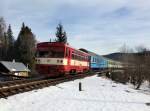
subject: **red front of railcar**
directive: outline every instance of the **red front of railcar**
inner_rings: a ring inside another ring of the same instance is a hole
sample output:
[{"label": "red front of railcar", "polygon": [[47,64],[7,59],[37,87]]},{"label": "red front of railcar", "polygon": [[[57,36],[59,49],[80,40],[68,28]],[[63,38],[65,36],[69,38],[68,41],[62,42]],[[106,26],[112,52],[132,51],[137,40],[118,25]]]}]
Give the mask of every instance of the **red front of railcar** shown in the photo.
[{"label": "red front of railcar", "polygon": [[52,42],[45,42],[37,44],[36,64],[36,68],[39,73],[49,77],[54,76],[65,75],[63,74],[69,73],[74,71],[75,72],[81,72],[87,70],[89,70],[89,67],[88,54],[85,53],[81,51],[75,49],[66,44],[62,43]]}]

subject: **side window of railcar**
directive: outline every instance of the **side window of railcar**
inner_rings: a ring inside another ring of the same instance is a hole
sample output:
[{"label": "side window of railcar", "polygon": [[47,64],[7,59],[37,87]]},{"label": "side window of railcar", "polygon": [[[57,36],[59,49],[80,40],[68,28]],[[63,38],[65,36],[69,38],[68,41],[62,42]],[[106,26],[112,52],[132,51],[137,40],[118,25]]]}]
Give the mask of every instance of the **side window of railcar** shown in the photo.
[{"label": "side window of railcar", "polygon": [[84,56],[84,60],[86,61],[86,56]]},{"label": "side window of railcar", "polygon": [[98,57],[96,60],[97,64],[98,62]]},{"label": "side window of railcar", "polygon": [[68,47],[68,55],[69,57],[71,52],[69,48]]},{"label": "side window of railcar", "polygon": [[76,59],[77,58],[75,53],[74,55],[74,59]]},{"label": "side window of railcar", "polygon": [[87,56],[83,56],[83,61],[87,60],[84,58]]},{"label": "side window of railcar", "polygon": [[75,56],[73,51],[72,54],[72,59],[75,59]]},{"label": "side window of railcar", "polygon": [[84,59],[84,57],[82,55],[81,58],[82,62]]},{"label": "side window of railcar", "polygon": [[82,60],[85,61],[85,56],[82,56]]},{"label": "side window of railcar", "polygon": [[82,62],[82,55],[80,55],[80,59]]},{"label": "side window of railcar", "polygon": [[76,54],[76,59],[79,60],[79,56],[78,52],[76,52],[77,56]]},{"label": "side window of railcar", "polygon": [[95,58],[93,56],[93,62],[95,62]]},{"label": "side window of railcar", "polygon": [[91,61],[91,56],[88,56],[88,59],[90,63]]},{"label": "side window of railcar", "polygon": [[69,55],[69,51],[67,47],[66,49],[66,57],[70,56]]},{"label": "side window of railcar", "polygon": [[86,60],[89,61],[91,60],[91,56],[86,56]]},{"label": "side window of railcar", "polygon": [[82,55],[80,55],[80,59],[82,62]]},{"label": "side window of railcar", "polygon": [[80,58],[79,54],[78,56],[77,54],[77,60],[81,59]]},{"label": "side window of railcar", "polygon": [[81,55],[79,55],[79,59],[81,62]]},{"label": "side window of railcar", "polygon": [[80,55],[78,55],[78,60],[80,60]]},{"label": "side window of railcar", "polygon": [[85,62],[86,60],[86,56],[83,56],[84,60]]}]

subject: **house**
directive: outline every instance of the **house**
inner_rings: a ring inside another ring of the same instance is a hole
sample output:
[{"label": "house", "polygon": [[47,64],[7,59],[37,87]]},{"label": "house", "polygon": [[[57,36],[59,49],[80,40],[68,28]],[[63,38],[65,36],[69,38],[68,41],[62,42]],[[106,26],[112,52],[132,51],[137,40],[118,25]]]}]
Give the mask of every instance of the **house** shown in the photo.
[{"label": "house", "polygon": [[29,75],[30,70],[22,63],[13,61],[14,62],[6,61],[0,61],[0,75],[10,75],[15,76],[28,77]]}]

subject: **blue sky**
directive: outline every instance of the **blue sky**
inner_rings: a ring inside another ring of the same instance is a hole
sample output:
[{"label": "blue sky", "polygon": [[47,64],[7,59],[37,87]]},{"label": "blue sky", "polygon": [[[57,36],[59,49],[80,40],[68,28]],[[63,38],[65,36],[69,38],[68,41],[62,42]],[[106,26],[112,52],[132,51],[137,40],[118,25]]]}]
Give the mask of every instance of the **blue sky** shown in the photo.
[{"label": "blue sky", "polygon": [[22,23],[23,22],[31,28],[33,33],[35,34],[38,41],[49,41],[49,39],[55,37],[56,27],[60,21],[63,25],[68,37],[68,41],[70,45],[76,48],[85,48],[100,54],[107,54],[113,52],[119,51],[120,47],[124,44],[128,45],[130,47],[136,47],[140,45],[150,48],[150,0],[2,0],[2,2],[0,5],[0,16],[4,17],[7,23],[12,25],[13,32],[15,37],[17,37],[19,31]]}]

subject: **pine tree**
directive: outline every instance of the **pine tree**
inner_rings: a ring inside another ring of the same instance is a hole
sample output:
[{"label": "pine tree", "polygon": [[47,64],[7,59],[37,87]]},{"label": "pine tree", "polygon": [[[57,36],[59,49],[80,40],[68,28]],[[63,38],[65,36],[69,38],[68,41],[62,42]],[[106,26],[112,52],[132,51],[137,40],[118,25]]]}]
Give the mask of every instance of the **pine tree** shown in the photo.
[{"label": "pine tree", "polygon": [[9,43],[7,33],[5,31],[4,35],[4,39],[3,52],[3,60],[9,60],[7,59],[8,57],[8,53]]},{"label": "pine tree", "polygon": [[63,39],[64,37],[64,42],[67,43],[67,35],[65,31],[64,30]]},{"label": "pine tree", "polygon": [[14,44],[15,40],[13,36],[13,31],[12,33],[11,25],[9,25],[7,32],[8,46],[7,59],[11,61],[14,59]]},{"label": "pine tree", "polygon": [[66,33],[63,28],[63,25],[62,24],[58,24],[57,28],[55,29],[57,29],[56,34],[56,38],[57,36],[56,42],[68,43],[67,42],[67,37]]},{"label": "pine tree", "polygon": [[12,28],[11,30],[11,25],[9,25],[7,32],[7,34],[9,42],[10,47],[14,45],[14,40],[15,42],[13,35]]},{"label": "pine tree", "polygon": [[35,41],[35,36],[32,32],[30,28],[23,23],[22,26],[21,30],[15,43],[15,47],[16,51],[15,50],[16,55],[16,59],[19,61],[24,63],[25,64],[29,64],[29,67],[32,68],[33,68],[34,64],[34,60],[33,60],[35,52],[35,45],[36,39]]}]

